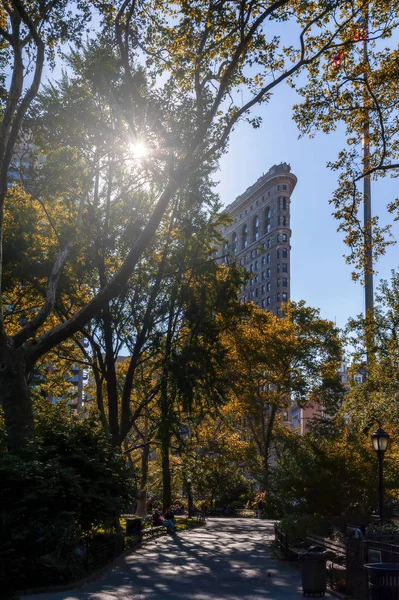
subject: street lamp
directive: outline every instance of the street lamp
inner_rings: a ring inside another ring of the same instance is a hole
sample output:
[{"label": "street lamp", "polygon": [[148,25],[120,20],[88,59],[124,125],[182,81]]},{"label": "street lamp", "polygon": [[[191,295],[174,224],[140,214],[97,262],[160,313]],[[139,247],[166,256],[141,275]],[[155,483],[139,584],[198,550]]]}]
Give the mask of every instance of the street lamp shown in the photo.
[{"label": "street lamp", "polygon": [[188,502],[188,517],[189,519],[192,515],[192,503],[191,484],[191,478],[187,478],[186,480],[187,482]]},{"label": "street lamp", "polygon": [[383,522],[383,460],[384,454],[387,448],[390,436],[383,429],[379,427],[372,436],[373,447],[377,454],[378,458],[379,480],[379,506],[380,522]]}]

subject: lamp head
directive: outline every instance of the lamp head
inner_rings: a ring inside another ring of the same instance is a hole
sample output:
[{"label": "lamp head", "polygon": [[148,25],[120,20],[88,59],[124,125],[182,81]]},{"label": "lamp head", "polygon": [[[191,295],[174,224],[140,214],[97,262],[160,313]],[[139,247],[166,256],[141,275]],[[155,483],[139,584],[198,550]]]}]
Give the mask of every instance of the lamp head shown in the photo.
[{"label": "lamp head", "polygon": [[374,450],[377,452],[385,452],[387,448],[389,439],[390,438],[389,434],[385,432],[382,428],[379,427],[371,437],[372,437],[372,441]]}]

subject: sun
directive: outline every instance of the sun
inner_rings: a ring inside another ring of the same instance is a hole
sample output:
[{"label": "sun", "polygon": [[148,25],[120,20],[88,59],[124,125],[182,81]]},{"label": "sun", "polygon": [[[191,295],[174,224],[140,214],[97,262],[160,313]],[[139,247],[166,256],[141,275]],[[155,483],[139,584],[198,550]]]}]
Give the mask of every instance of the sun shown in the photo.
[{"label": "sun", "polygon": [[131,150],[134,157],[134,158],[139,159],[146,157],[148,155],[149,151],[148,147],[146,146],[144,142],[138,140],[138,141],[132,143],[131,146]]}]

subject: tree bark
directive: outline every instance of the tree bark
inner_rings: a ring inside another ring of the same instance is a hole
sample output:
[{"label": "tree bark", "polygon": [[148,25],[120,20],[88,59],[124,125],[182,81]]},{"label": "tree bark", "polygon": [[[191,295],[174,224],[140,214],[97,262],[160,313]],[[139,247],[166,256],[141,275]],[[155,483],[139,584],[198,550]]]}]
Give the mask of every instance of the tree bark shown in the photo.
[{"label": "tree bark", "polygon": [[140,516],[146,516],[147,489],[148,469],[148,465],[150,450],[149,437],[149,419],[148,410],[145,410],[144,417],[144,429],[142,454],[141,459],[141,470],[140,483],[137,506],[136,514]]},{"label": "tree bark", "polygon": [[167,427],[165,427],[165,431],[162,432],[161,448],[162,466],[162,476],[163,484],[162,501],[163,511],[165,511],[171,507],[171,483],[170,460],[169,450],[170,448],[170,435]]},{"label": "tree bark", "polygon": [[136,514],[140,516],[146,516],[147,491],[148,467],[148,463],[150,450],[150,445],[146,444],[142,450],[141,465],[141,469],[140,486]]},{"label": "tree bark", "polygon": [[29,387],[27,382],[23,352],[19,349],[12,348],[7,345],[0,352],[0,378],[1,404],[3,408],[7,435],[7,445],[10,452],[19,455],[24,455],[34,450],[35,438],[34,416]]}]

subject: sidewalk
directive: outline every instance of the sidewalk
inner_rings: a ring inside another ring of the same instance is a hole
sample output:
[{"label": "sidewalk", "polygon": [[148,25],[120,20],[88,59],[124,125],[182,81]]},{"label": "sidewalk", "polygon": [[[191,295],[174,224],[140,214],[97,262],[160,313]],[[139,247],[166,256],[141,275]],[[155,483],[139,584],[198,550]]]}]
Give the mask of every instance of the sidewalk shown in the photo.
[{"label": "sidewalk", "polygon": [[[249,519],[209,519],[206,527],[179,534],[174,537],[162,537],[147,544],[121,559],[118,564],[99,579],[78,590],[26,596],[21,596],[22,600],[298,600],[302,597],[300,573],[297,564],[278,560],[270,549],[270,543],[273,538],[273,523],[269,521],[260,521]],[[332,598],[331,594],[326,594],[326,598]]]}]

